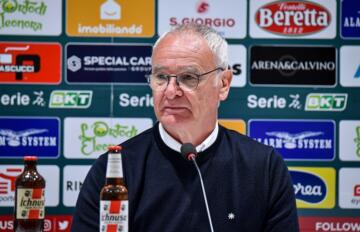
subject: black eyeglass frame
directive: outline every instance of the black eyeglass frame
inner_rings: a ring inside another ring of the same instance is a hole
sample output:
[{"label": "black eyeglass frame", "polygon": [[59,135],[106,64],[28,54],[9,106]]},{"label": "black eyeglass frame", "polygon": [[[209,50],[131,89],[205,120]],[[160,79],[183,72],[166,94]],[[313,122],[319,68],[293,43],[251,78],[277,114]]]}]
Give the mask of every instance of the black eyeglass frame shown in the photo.
[{"label": "black eyeglass frame", "polygon": [[[207,75],[213,72],[220,70],[220,71],[224,71],[225,69],[221,67],[216,67],[216,68],[207,72],[200,74],[192,73],[188,73],[197,77],[197,81],[196,86],[192,89],[188,90],[191,91],[192,91],[196,90],[200,82],[200,78],[203,76]],[[167,79],[167,84],[165,86],[164,91],[169,84],[171,76],[176,78],[176,82],[178,86],[180,86],[180,82],[178,80],[178,75],[176,74],[167,74],[169,75],[164,75]],[[146,77],[148,83],[151,88],[151,76],[155,74],[153,73],[152,73]],[[156,92],[157,90],[155,88],[155,90]],[[162,90],[158,90],[159,91],[163,91]],[[153,88],[152,89],[154,90]]]}]

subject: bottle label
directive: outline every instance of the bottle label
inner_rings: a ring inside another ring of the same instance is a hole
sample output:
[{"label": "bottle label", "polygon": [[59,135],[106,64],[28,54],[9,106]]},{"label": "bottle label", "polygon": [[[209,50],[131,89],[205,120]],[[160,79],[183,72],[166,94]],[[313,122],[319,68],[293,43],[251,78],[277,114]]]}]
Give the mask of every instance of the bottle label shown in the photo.
[{"label": "bottle label", "polygon": [[128,204],[129,206],[128,200],[111,200],[113,201],[107,200],[101,200],[100,203],[100,231],[103,232],[128,232],[128,222],[129,218],[128,211]]},{"label": "bottle label", "polygon": [[123,176],[122,163],[121,154],[119,153],[109,153],[108,158],[107,168],[106,177],[109,178],[122,178]]},{"label": "bottle label", "polygon": [[45,213],[45,189],[43,188],[18,188],[17,191],[16,219],[44,219]]}]

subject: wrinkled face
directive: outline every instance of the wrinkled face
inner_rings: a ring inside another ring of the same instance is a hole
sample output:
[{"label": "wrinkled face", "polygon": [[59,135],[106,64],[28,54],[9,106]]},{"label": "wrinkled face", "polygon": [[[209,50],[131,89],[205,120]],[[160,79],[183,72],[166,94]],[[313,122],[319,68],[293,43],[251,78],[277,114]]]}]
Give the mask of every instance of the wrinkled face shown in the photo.
[{"label": "wrinkled face", "polygon": [[[191,130],[197,130],[204,129],[204,122],[211,122],[213,127],[217,118],[217,111],[219,100],[223,100],[220,93],[220,84],[213,79],[218,75],[221,74],[221,70],[207,75],[201,78],[197,89],[191,92],[182,90],[176,83],[176,78],[171,78],[168,87],[163,91],[153,91],[155,113],[158,119],[167,129],[172,128],[187,128]],[[192,72],[197,74],[201,74],[207,72],[216,68],[214,56],[205,41],[196,34],[189,33],[185,35],[173,34],[168,34],[157,46],[153,52],[152,63],[153,73],[170,74],[174,75],[185,72]]]}]

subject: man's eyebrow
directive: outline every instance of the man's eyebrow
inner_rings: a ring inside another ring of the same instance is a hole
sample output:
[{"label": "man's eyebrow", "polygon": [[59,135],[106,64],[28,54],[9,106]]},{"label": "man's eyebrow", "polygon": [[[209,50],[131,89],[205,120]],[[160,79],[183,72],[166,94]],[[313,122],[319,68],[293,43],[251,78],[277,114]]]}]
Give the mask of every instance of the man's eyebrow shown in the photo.
[{"label": "man's eyebrow", "polygon": [[185,72],[198,73],[200,72],[198,68],[194,66],[186,66],[182,67],[178,70],[181,70],[178,72]]}]

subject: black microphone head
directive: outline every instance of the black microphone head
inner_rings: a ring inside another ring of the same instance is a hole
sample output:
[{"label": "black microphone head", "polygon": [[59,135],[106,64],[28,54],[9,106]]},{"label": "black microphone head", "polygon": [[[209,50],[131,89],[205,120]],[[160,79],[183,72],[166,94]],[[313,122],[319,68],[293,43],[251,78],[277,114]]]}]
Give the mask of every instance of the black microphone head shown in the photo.
[{"label": "black microphone head", "polygon": [[191,160],[192,155],[195,158],[197,154],[197,153],[196,149],[194,145],[190,143],[186,143],[182,145],[180,151],[181,149],[181,153],[184,159],[185,158],[187,160]]}]

